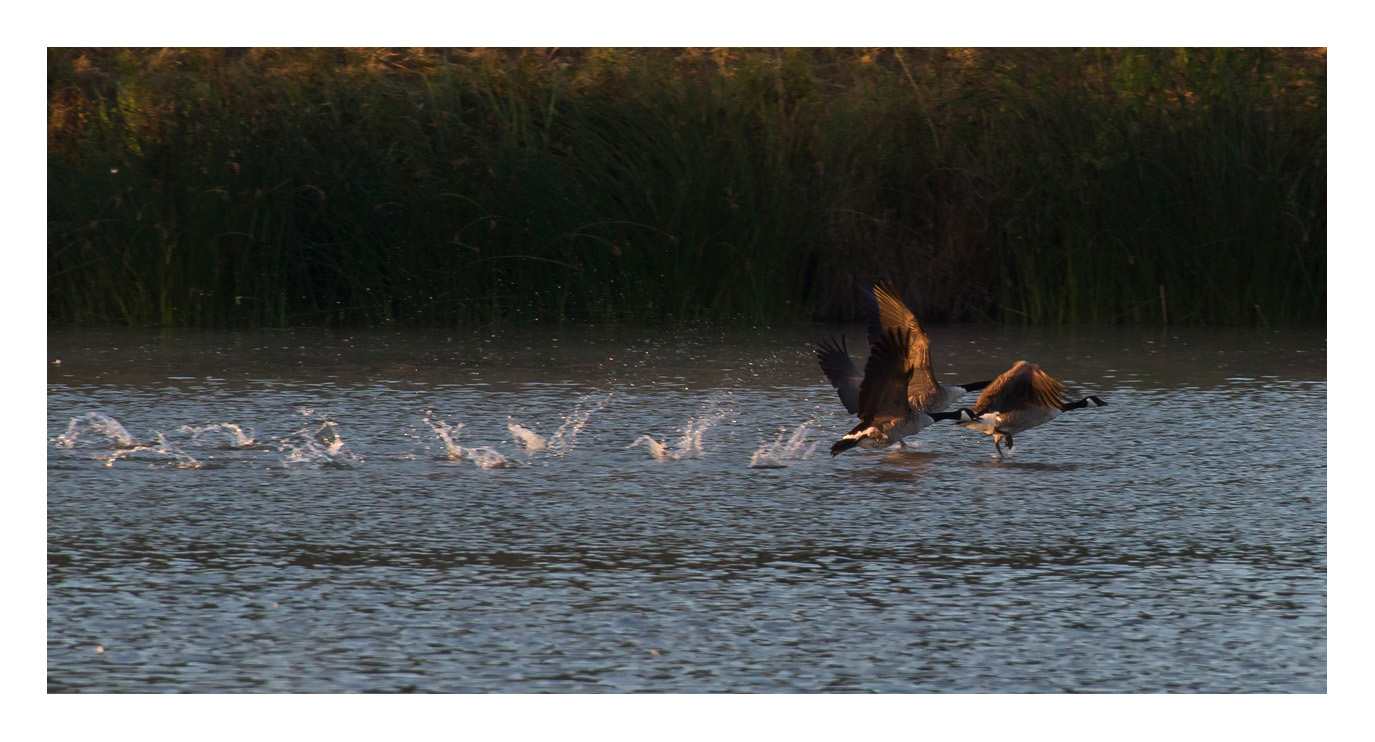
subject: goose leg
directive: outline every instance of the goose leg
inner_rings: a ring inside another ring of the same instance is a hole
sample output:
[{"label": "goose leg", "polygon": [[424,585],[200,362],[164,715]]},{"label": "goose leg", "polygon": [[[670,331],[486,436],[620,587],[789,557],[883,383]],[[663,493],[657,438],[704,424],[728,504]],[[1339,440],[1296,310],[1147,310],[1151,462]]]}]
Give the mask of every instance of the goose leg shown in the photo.
[{"label": "goose leg", "polygon": [[1004,458],[1001,446],[1001,441],[1003,434],[995,432],[993,436],[995,443],[995,448],[997,455],[1000,460]]}]

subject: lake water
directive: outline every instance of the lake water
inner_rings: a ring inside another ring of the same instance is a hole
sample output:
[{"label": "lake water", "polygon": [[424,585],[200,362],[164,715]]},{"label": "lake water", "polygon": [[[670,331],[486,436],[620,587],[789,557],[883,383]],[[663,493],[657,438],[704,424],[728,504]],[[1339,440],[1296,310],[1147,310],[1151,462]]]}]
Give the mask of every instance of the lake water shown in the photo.
[{"label": "lake water", "polygon": [[853,424],[817,368],[811,348],[830,332],[844,332],[862,367],[863,328],[815,326],[772,331],[590,329],[340,333],[281,331],[242,333],[53,331],[48,338],[47,671],[49,692],[352,692],[1324,692],[1327,687],[1327,344],[1325,331],[931,328],[936,375],[949,383],[991,378],[1025,357],[1078,392],[1100,394],[1111,406],[1074,412],[1016,437],[1016,455],[996,460],[991,437],[945,423],[913,436],[914,450],[826,452]]}]

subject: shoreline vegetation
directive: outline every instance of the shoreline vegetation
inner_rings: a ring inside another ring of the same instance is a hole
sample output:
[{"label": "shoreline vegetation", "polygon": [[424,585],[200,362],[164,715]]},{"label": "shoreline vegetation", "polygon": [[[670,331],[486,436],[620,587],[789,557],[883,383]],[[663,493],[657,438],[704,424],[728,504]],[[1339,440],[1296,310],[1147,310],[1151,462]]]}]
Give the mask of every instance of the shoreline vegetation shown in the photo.
[{"label": "shoreline vegetation", "polygon": [[1323,325],[1326,321],[1326,49],[48,49],[48,319],[50,326],[288,327],[441,326],[500,323],[771,324],[860,317],[855,283],[889,279],[923,321],[1029,324]]}]

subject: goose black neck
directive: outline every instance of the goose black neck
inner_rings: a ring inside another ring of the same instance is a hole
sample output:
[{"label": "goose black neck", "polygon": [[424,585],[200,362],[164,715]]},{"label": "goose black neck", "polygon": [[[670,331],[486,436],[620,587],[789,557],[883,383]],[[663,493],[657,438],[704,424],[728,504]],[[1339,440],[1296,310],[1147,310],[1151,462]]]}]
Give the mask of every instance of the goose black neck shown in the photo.
[{"label": "goose black neck", "polygon": [[1082,409],[1091,406],[1105,406],[1107,403],[1094,396],[1089,396],[1077,401],[1064,404],[1061,409],[1066,410]]}]

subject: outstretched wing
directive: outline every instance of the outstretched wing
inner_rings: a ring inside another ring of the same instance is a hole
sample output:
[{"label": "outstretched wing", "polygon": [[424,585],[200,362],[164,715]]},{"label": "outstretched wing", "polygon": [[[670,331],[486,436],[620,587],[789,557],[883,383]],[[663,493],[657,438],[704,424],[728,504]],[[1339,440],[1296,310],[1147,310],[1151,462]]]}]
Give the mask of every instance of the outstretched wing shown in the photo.
[{"label": "outstretched wing", "polygon": [[889,329],[884,331],[878,342],[872,345],[859,390],[858,400],[859,414],[862,420],[877,424],[905,417],[909,414],[910,406],[906,392],[913,370],[908,360],[907,348],[910,341],[910,333],[905,330]]},{"label": "outstretched wing", "polygon": [[881,318],[880,308],[873,287],[856,281],[856,286],[861,296],[861,304],[865,315],[868,344],[871,346],[878,342],[882,336],[884,328]]},{"label": "outstretched wing", "polygon": [[873,286],[874,303],[877,308],[878,322],[884,330],[895,328],[908,330],[911,334],[907,351],[909,361],[914,370],[908,390],[908,396],[913,407],[925,411],[938,404],[940,392],[932,370],[928,337],[912,313],[898,296],[893,286],[886,281]]},{"label": "outstretched wing", "polygon": [[859,411],[858,403],[860,386],[863,375],[850,357],[843,335],[837,343],[833,337],[829,342],[825,340],[819,342],[816,352],[819,364],[824,374],[835,389],[848,412],[855,414]]},{"label": "outstretched wing", "polygon": [[1034,364],[1021,360],[987,386],[973,408],[974,413],[980,415],[991,412],[1006,412],[1019,409],[1046,408],[1061,408],[1064,403],[1064,387]]}]

